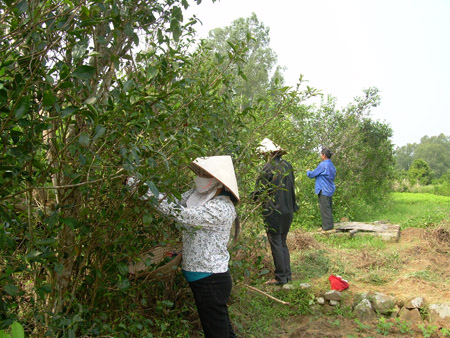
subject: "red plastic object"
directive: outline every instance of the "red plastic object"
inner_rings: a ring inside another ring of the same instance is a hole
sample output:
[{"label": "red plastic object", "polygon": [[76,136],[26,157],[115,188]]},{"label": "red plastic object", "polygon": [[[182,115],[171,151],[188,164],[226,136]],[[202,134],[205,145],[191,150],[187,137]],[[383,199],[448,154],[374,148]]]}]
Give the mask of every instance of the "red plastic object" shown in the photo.
[{"label": "red plastic object", "polygon": [[348,288],[349,286],[348,282],[341,277],[337,275],[330,275],[329,278],[331,289],[339,291],[342,291]]}]

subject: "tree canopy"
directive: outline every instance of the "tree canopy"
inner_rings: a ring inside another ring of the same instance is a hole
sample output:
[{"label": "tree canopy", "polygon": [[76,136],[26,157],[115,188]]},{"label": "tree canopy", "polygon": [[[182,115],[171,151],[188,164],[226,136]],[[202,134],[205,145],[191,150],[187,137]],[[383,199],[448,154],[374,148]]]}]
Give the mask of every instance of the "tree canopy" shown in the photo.
[{"label": "tree canopy", "polygon": [[427,162],[421,159],[418,159],[414,160],[411,166],[408,171],[409,178],[413,181],[415,181],[423,185],[427,185],[431,183],[431,172],[430,167]]},{"label": "tree canopy", "polygon": [[270,48],[270,29],[259,21],[254,12],[249,18],[240,18],[232,22],[230,26],[215,29],[209,32],[208,38],[205,42],[211,50],[213,56],[217,53],[221,55],[228,55],[230,48],[234,50],[241,48],[243,52],[240,58],[229,68],[228,72],[235,75],[233,85],[236,96],[243,100],[243,108],[256,103],[257,100],[266,97],[269,90],[276,86],[280,87],[283,82],[283,78],[280,67],[276,67],[277,61],[276,53]]},{"label": "tree canopy", "polygon": [[398,169],[404,170],[408,171],[414,161],[420,159],[424,161],[429,165],[431,172],[433,178],[440,178],[447,171],[450,166],[450,137],[443,134],[436,136],[423,136],[419,144],[408,144],[402,147],[397,147],[395,151],[396,165]]},{"label": "tree canopy", "polygon": [[[235,164],[242,201],[238,212],[243,215],[245,246],[238,244],[233,251],[252,250],[262,229],[250,195],[261,163],[255,148],[265,136],[289,150],[287,155],[295,167],[302,213],[297,216],[296,227],[309,227],[319,218],[311,182],[305,180],[304,171],[317,163],[319,146],[331,146],[338,171],[338,196],[335,207],[337,216],[350,216],[361,199],[368,201],[386,194],[392,159],[391,131],[386,125],[370,120],[369,112],[379,101],[377,89],[371,88],[341,111],[331,98],[317,107],[308,100],[321,94],[319,90],[306,86],[302,77],[295,88],[283,86],[281,70],[269,45],[269,29],[253,14],[250,18],[237,20],[229,27],[213,30],[209,38],[192,48],[196,20],[182,17],[189,3],[184,0],[132,1],[115,0],[86,2],[77,0],[19,1],[0,2],[0,131],[1,153],[0,186],[0,265],[4,273],[0,281],[0,330],[17,321],[25,324],[27,333],[37,337],[50,336],[147,335],[177,335],[191,326],[187,320],[182,328],[169,325],[164,307],[168,290],[153,285],[159,292],[148,294],[148,281],[133,280],[127,271],[130,260],[153,247],[180,241],[180,228],[172,220],[160,215],[151,203],[141,201],[122,184],[126,176],[136,176],[155,192],[162,191],[175,198],[192,183],[187,164],[200,155],[230,154]],[[240,276],[258,273],[259,266],[250,261],[231,263]],[[190,310],[180,306],[174,316],[189,317]],[[184,288],[175,284],[176,292]]]}]

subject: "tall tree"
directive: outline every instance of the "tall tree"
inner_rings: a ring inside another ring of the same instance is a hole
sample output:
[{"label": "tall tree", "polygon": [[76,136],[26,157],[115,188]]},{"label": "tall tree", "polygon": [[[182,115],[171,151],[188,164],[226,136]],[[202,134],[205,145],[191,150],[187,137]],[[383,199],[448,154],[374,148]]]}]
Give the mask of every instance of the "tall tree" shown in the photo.
[{"label": "tall tree", "polygon": [[415,143],[411,144],[409,143],[404,146],[400,147],[396,147],[394,154],[394,155],[396,162],[396,168],[400,170],[409,170],[410,167],[413,161],[413,158],[416,147],[417,149],[417,144]]},{"label": "tall tree", "polygon": [[358,199],[371,203],[386,195],[389,190],[389,184],[393,167],[393,146],[391,141],[392,131],[387,125],[370,119],[370,111],[380,103],[379,90],[373,87],[363,91],[363,95],[357,98],[341,111],[335,108],[336,100],[330,97],[322,104],[311,121],[314,139],[319,149],[323,146],[331,148],[334,153],[333,159],[338,172],[336,181],[337,187],[337,201],[342,200],[347,205],[357,208]]},{"label": "tall tree", "polygon": [[[233,155],[243,194],[242,214],[251,215],[254,207],[244,203],[257,172],[255,148],[258,142],[268,137],[288,148],[288,156],[298,170],[304,170],[320,144],[335,146],[342,172],[348,171],[348,198],[367,187],[375,191],[373,181],[384,182],[389,155],[388,128],[362,116],[378,100],[373,89],[344,112],[337,111],[331,101],[317,111],[305,103],[319,92],[301,82],[297,88],[282,87],[281,68],[274,70],[276,59],[269,46],[268,29],[254,17],[239,20],[203,43],[192,53],[189,45],[193,21],[183,25],[183,9],[189,4],[184,0],[130,1],[117,0],[99,1],[0,1],[0,141],[1,148],[0,203],[0,264],[5,273],[0,280],[1,298],[0,329],[17,319],[26,320],[29,333],[35,336],[111,336],[147,334],[177,336],[169,325],[150,320],[157,312],[165,314],[158,301],[142,304],[146,311],[136,311],[136,299],[148,299],[147,282],[130,280],[127,263],[131,258],[157,244],[178,240],[178,225],[157,214],[152,203],[143,203],[122,186],[124,176],[136,175],[154,191],[159,189],[177,197],[190,180],[180,172],[197,156],[224,153]],[[146,317],[137,326],[123,324],[140,316]],[[374,160],[368,156],[373,153],[380,155]],[[308,207],[308,200],[302,200],[304,209]],[[352,184],[353,173],[359,181]]]},{"label": "tall tree", "polygon": [[432,172],[432,176],[435,178],[439,178],[447,171],[450,166],[450,136],[446,136],[443,134],[439,134],[441,135],[429,137],[427,136],[422,137],[421,141],[418,145],[414,153],[414,159],[421,159],[428,163]]},{"label": "tall tree", "polygon": [[266,96],[271,87],[279,87],[283,84],[283,79],[280,67],[276,67],[277,57],[275,52],[271,49],[270,44],[269,28],[259,21],[254,12],[250,17],[237,19],[229,26],[222,28],[217,28],[209,32],[207,43],[211,48],[213,53],[218,53],[224,55],[231,50],[244,49],[242,57],[229,71],[237,76],[234,77],[233,86],[237,97],[241,99],[243,108],[255,103],[257,100]]},{"label": "tall tree", "polygon": [[[187,179],[177,174],[192,158],[205,152],[194,143],[198,139],[209,140],[212,149],[218,141],[212,137],[217,134],[201,121],[210,111],[209,122],[219,109],[231,111],[224,99],[229,91],[222,80],[223,76],[213,65],[199,70],[189,60],[187,45],[192,23],[183,26],[182,8],[188,5],[185,0],[133,1],[87,1],[8,1],[0,3],[0,135],[2,164],[0,177],[1,215],[0,235],[1,265],[8,273],[0,279],[2,294],[0,319],[3,327],[26,312],[34,336],[76,336],[81,327],[80,322],[86,320],[83,335],[94,335],[109,329],[100,322],[89,321],[88,316],[117,306],[125,308],[131,304],[117,301],[116,295],[127,295],[130,285],[126,262],[128,257],[160,241],[177,239],[176,227],[170,227],[167,220],[155,217],[151,205],[135,209],[121,183],[124,176],[138,173],[150,185],[176,191]],[[144,41],[148,48],[136,57],[132,50]],[[217,127],[230,126],[225,116]]]},{"label": "tall tree", "polygon": [[423,185],[427,185],[431,183],[431,171],[430,167],[427,162],[421,159],[417,159],[415,160],[414,160],[411,166],[408,171],[408,175],[409,177],[412,182],[417,182]]}]

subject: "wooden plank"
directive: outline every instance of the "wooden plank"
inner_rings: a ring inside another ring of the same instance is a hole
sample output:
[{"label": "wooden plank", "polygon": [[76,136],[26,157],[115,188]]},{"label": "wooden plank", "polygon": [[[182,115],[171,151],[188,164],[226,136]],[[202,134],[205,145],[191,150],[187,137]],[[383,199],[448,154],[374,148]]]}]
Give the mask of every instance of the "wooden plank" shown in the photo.
[{"label": "wooden plank", "polygon": [[364,222],[347,222],[335,223],[336,235],[340,235],[349,234],[350,237],[357,236],[367,235],[378,236],[387,241],[398,241],[400,236],[400,226],[396,225],[390,224],[386,222],[377,221],[368,223]]},{"label": "wooden plank", "polygon": [[351,231],[355,230],[360,231],[376,232],[383,231],[388,231],[388,226],[384,224],[380,225],[371,224],[367,223],[355,222],[348,222],[344,223],[337,223],[335,227],[337,231]]}]

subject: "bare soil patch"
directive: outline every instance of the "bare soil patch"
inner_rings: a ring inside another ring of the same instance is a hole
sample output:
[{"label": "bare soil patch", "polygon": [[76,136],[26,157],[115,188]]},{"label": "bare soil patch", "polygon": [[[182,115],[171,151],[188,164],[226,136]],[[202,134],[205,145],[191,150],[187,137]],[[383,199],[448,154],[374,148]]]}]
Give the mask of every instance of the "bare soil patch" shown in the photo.
[{"label": "bare soil patch", "polygon": [[[353,277],[349,280],[350,288],[342,292],[345,296],[341,306],[351,306],[353,300],[357,293],[375,291],[394,296],[399,304],[418,296],[423,297],[427,304],[450,302],[450,224],[444,224],[439,227],[430,229],[410,228],[402,230],[398,242],[386,243],[386,248],[380,252],[370,248],[359,250],[331,249],[319,243],[309,234],[294,233],[288,244],[293,250],[316,249],[326,250],[332,254],[347,265],[353,267]],[[417,327],[412,327],[413,332],[408,333],[402,332],[400,327],[394,325],[387,336],[378,330],[379,319],[366,323],[367,327],[363,329],[353,319],[335,314],[327,314],[331,310],[319,307],[319,315],[301,316],[289,318],[283,323],[284,335],[279,336],[285,338],[306,337],[310,338],[359,337],[424,337],[421,329]],[[374,283],[366,276],[378,273],[383,276],[383,283]],[[322,288],[326,285],[325,279],[322,277],[312,283]],[[437,329],[430,337],[445,337]],[[314,292],[325,292],[330,289],[316,290]],[[393,322],[394,318],[386,320]]]}]

